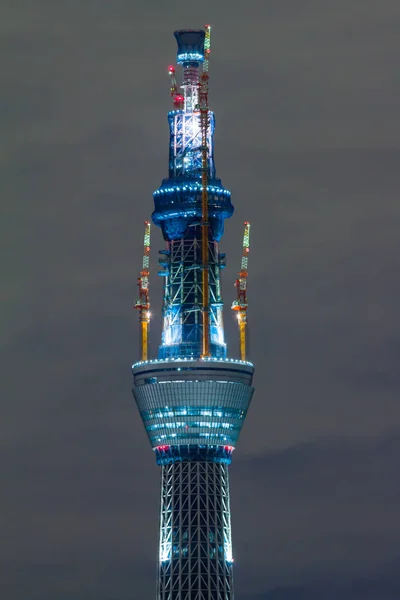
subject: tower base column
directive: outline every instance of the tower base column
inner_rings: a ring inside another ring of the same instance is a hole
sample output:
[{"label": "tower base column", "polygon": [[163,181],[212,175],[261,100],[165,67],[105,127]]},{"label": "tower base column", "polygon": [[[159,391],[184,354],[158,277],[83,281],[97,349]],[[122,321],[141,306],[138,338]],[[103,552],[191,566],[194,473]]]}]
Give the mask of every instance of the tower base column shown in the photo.
[{"label": "tower base column", "polygon": [[187,460],[161,465],[161,494],[159,570],[157,600],[233,600],[232,554],[230,508],[229,497],[228,465],[220,462],[198,461]]}]

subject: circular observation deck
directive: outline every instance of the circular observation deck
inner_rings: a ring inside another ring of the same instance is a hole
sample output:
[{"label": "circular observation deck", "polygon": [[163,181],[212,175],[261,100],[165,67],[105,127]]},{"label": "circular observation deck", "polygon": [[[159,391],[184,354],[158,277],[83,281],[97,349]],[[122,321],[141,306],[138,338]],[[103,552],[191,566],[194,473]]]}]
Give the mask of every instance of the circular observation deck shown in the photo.
[{"label": "circular observation deck", "polygon": [[190,447],[215,448],[224,447],[232,451],[236,444],[253,394],[252,380],[254,369],[251,363],[229,359],[219,360],[214,359],[196,360],[150,360],[133,365],[133,393],[150,442],[153,449],[157,450],[180,446]]}]

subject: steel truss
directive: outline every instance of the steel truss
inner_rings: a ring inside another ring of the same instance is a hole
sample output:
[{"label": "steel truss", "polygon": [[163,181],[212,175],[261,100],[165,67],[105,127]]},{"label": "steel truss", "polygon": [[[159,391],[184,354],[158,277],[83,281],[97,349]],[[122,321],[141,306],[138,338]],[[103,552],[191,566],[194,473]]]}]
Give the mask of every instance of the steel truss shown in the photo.
[{"label": "steel truss", "polygon": [[202,461],[185,461],[161,465],[161,493],[159,575],[158,580],[157,600],[233,600],[232,555],[228,469],[227,464]]},{"label": "steel truss", "polygon": [[[163,317],[163,346],[171,347],[173,353],[173,346],[187,344],[191,345],[194,354],[201,347],[202,331],[202,310],[201,241],[200,237],[192,239],[182,239],[169,242],[166,257],[162,259],[168,274],[165,278]],[[220,259],[218,243],[213,241],[209,243],[209,268],[210,318],[210,335],[211,343],[215,348],[219,349],[218,356],[224,356],[226,351],[225,346],[223,328],[222,303],[220,280]]]},{"label": "steel truss", "polygon": [[[201,179],[202,157],[201,153],[202,139],[200,123],[200,112],[179,112],[181,113],[169,115],[170,131],[170,154],[169,177],[173,179],[187,178],[194,179]],[[214,116],[210,111],[209,116],[209,125],[207,138],[208,154],[209,178],[215,178],[215,172],[213,154],[213,144]]]}]

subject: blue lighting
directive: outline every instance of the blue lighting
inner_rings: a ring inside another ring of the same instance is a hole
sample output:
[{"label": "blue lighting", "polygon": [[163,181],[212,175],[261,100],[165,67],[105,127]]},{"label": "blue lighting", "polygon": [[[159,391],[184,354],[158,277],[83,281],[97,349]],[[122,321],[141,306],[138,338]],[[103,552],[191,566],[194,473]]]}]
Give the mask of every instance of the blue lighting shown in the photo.
[{"label": "blue lighting", "polygon": [[[185,191],[189,190],[198,193],[202,193],[202,187],[201,183],[193,182],[190,186],[181,187],[177,185],[170,187],[162,187],[157,190],[153,193],[153,196],[168,194],[171,194],[175,192]],[[231,192],[223,187],[220,187],[208,185],[206,191],[231,197]]]},{"label": "blue lighting", "polygon": [[222,445],[184,444],[174,445],[162,444],[155,448],[157,463],[161,465],[188,460],[195,461],[201,461],[230,464],[232,459],[232,454],[234,450],[234,446],[228,445]]},{"label": "blue lighting", "polygon": [[166,417],[189,416],[206,416],[213,417],[213,416],[237,419],[243,420],[245,416],[245,411],[240,409],[235,409],[231,408],[227,409],[220,409],[213,407],[194,407],[189,405],[185,407],[180,406],[170,409],[166,407],[141,412],[141,416],[144,421],[155,419],[163,419]]},{"label": "blue lighting", "polygon": [[177,58],[178,63],[194,62],[196,63],[204,61],[204,52],[205,30],[181,30],[173,32],[178,45]]},{"label": "blue lighting", "polygon": [[[154,364],[160,364],[178,361],[178,362],[189,361],[195,363],[199,359],[195,358],[181,357],[174,357],[170,358],[162,358],[152,359],[145,361],[138,361],[132,365],[132,369],[136,368],[143,365]],[[254,363],[247,361],[242,361],[238,359],[209,357],[204,357],[199,360],[206,362],[208,361],[212,362],[225,363],[235,363],[248,366],[254,368]]]},{"label": "blue lighting", "polygon": [[[149,442],[161,471],[161,488],[157,592],[160,598],[194,596],[200,598],[218,595],[233,596],[232,567],[233,562],[228,468],[249,408],[254,390],[252,384],[253,366],[250,362],[228,358],[224,331],[221,271],[226,265],[225,254],[220,247],[225,222],[234,212],[230,193],[217,176],[214,157],[215,118],[206,99],[208,61],[210,49],[210,25],[203,30],[182,30],[174,32],[178,45],[177,60],[182,66],[183,78],[178,82],[173,65],[169,69],[173,110],[168,113],[169,141],[168,170],[158,189],[153,192],[154,210],[151,220],[161,231],[165,244],[151,264],[151,272],[162,276],[163,295],[162,308],[162,334],[157,357],[139,361],[132,365],[133,394]],[[147,357],[145,332],[142,328],[142,356]]]},{"label": "blue lighting", "polygon": [[185,52],[187,53],[182,53],[177,55],[177,61],[178,63],[191,62],[202,62],[204,59],[204,55],[197,52]]},{"label": "blue lighting", "polygon": [[[163,235],[166,240],[175,240],[184,238],[188,234],[195,236],[196,232],[192,228],[194,223],[201,221],[202,207],[202,142],[199,112],[186,112],[182,110],[169,111],[168,118],[170,134],[169,155],[169,171],[168,178],[164,179],[159,189],[153,193],[155,208],[152,216],[154,224],[161,227]],[[219,241],[223,235],[224,225],[224,220],[232,216],[234,210],[232,205],[230,192],[224,188],[220,180],[216,176],[213,139],[215,127],[215,118],[213,112],[209,110],[208,159],[208,181],[210,232],[211,239]],[[199,230],[196,235],[201,235]]]},{"label": "blue lighting", "polygon": [[157,423],[146,427],[147,432],[154,431],[162,429],[177,429],[182,428],[189,429],[204,428],[208,429],[215,428],[219,428],[228,429],[234,431],[239,431],[240,427],[229,423],[209,422],[166,422],[164,423]]}]

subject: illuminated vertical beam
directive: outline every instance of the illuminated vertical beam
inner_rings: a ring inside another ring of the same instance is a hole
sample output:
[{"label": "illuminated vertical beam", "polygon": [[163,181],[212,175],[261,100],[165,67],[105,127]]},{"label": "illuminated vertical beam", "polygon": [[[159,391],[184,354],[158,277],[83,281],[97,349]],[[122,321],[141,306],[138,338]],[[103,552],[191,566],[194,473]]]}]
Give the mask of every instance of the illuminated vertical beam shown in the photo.
[{"label": "illuminated vertical beam", "polygon": [[202,304],[202,321],[203,325],[202,340],[202,357],[210,357],[209,342],[210,335],[209,328],[210,319],[209,314],[209,250],[208,195],[208,127],[209,123],[208,104],[208,67],[210,51],[210,26],[206,25],[205,32],[203,72],[201,76],[200,91],[200,109],[202,144],[202,220],[201,224],[202,228],[202,280],[203,293]]},{"label": "illuminated vertical beam", "polygon": [[210,356],[209,345],[209,254],[209,238],[208,234],[209,230],[208,215],[208,154],[207,150],[208,116],[208,110],[201,108],[201,115],[202,149],[202,220],[201,224],[202,232],[202,321],[203,327],[202,350],[202,357],[206,357]]},{"label": "illuminated vertical beam", "polygon": [[243,361],[247,360],[246,359],[246,312],[244,311],[238,314],[239,326],[239,331],[240,351],[240,359]]},{"label": "illuminated vertical beam", "polygon": [[148,328],[149,322],[148,317],[146,320],[142,320],[141,325],[141,360],[143,361],[147,361],[148,359]]},{"label": "illuminated vertical beam", "polygon": [[239,276],[235,283],[237,290],[237,298],[231,305],[232,310],[237,311],[237,315],[239,330],[239,336],[240,354],[241,360],[246,361],[246,339],[247,309],[248,306],[247,293],[248,261],[248,255],[250,248],[250,222],[245,222],[242,250],[241,269],[239,273]]},{"label": "illuminated vertical beam", "polygon": [[150,250],[150,237],[151,225],[149,221],[145,221],[145,227],[143,253],[142,269],[138,279],[139,297],[134,307],[139,310],[140,334],[141,360],[144,361],[148,359],[148,330],[150,318],[149,280]]}]

